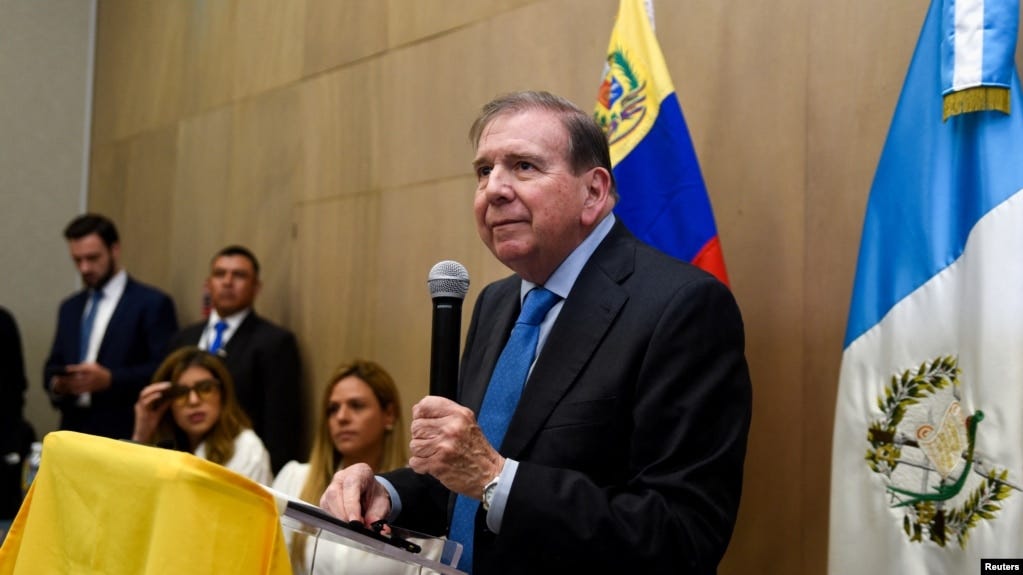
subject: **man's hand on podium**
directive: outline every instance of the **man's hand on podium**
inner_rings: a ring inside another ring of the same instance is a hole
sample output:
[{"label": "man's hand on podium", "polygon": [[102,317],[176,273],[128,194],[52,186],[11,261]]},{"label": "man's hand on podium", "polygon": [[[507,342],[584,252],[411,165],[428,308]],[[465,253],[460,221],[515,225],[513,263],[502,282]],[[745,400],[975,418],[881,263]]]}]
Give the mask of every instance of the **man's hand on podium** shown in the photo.
[{"label": "man's hand on podium", "polygon": [[374,473],[368,465],[361,463],[337,471],[320,500],[320,507],[341,519],[351,522],[358,522],[368,525],[386,519],[391,509],[391,502],[387,490],[376,481]]}]

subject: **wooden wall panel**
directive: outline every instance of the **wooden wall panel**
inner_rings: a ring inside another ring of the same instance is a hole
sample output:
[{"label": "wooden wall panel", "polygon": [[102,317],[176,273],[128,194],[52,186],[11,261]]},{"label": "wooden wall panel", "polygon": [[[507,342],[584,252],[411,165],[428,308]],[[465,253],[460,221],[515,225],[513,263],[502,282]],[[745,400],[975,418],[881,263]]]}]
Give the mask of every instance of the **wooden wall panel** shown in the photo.
[{"label": "wooden wall panel", "polygon": [[304,75],[309,76],[383,52],[388,47],[388,3],[381,1],[349,0],[306,0],[306,15],[304,65]]},{"label": "wooden wall panel", "polygon": [[305,15],[305,0],[293,0],[282,2],[275,0],[246,0],[237,4],[235,36],[234,97],[238,99],[292,83],[301,77],[303,66]]},{"label": "wooden wall panel", "polygon": [[126,142],[110,143],[99,145],[93,144],[90,151],[89,174],[89,209],[105,214],[116,222],[124,221],[125,210],[127,205],[126,192],[126,173],[128,166],[128,143]]},{"label": "wooden wall panel", "polygon": [[[305,203],[296,208],[296,237],[292,270],[293,292],[289,300],[293,312],[291,324],[301,342],[310,418],[318,410],[317,402],[332,370],[343,361],[354,357],[377,358],[375,339],[379,323],[375,315],[375,292],[380,287],[377,281],[378,201],[374,195],[363,194]],[[386,369],[393,370],[393,365],[384,364]]]},{"label": "wooden wall panel", "polygon": [[321,75],[304,83],[301,88],[301,118],[302,158],[305,176],[304,183],[296,200],[303,201],[367,192],[376,187],[380,178],[380,165],[384,157],[380,149],[380,118],[386,113],[381,109],[380,66],[376,60]]},{"label": "wooden wall panel", "polygon": [[465,48],[486,41],[484,27],[471,27],[414,48],[403,48],[386,54],[380,58],[380,150],[387,150],[379,160],[378,178],[381,187],[391,188],[439,178],[447,178],[464,174],[471,162],[465,135],[479,102],[485,101],[483,84],[464,77],[462,70],[482,69],[487,65],[485,52]]},{"label": "wooden wall panel", "polygon": [[167,286],[170,274],[170,239],[173,233],[172,211],[174,183],[176,168],[176,125],[145,133],[132,139],[128,145],[128,156],[126,166],[124,216],[117,223],[124,242],[122,249],[122,259],[129,272],[138,279],[159,286]]},{"label": "wooden wall panel", "polygon": [[115,145],[108,145],[95,148],[91,164],[94,170],[90,178],[90,210],[108,215],[116,222],[121,240],[121,263],[133,277],[149,283],[162,286],[167,284],[171,273],[167,263],[170,257],[170,237],[173,229],[170,217],[173,193],[176,153],[176,128],[171,127],[147,133]]},{"label": "wooden wall panel", "polygon": [[[595,100],[608,33],[598,42],[572,21],[580,15],[549,3],[534,3],[436,38],[429,42],[390,52],[381,58],[381,108],[385,113],[381,118],[381,150],[387,150],[382,160],[381,186],[394,187],[418,181],[464,174],[469,170],[473,154],[467,143],[468,128],[482,105],[496,95],[518,89],[547,89],[574,99],[574,92],[587,94],[576,99],[587,110]],[[591,43],[591,53],[554,49],[542,40],[561,35],[565,46]],[[582,13],[593,3],[572,1],[572,7]],[[579,87],[579,77],[585,78],[585,86]]]},{"label": "wooden wall panel", "polygon": [[179,317],[183,325],[202,320],[204,283],[209,274],[210,257],[230,241],[239,241],[230,237],[222,221],[237,210],[248,211],[248,205],[234,205],[230,203],[233,121],[233,108],[223,107],[212,112],[190,118],[181,122],[177,140],[178,150],[174,203],[171,209],[173,214],[172,251],[174,257],[168,289],[176,296]]},{"label": "wooden wall panel", "polygon": [[293,237],[293,205],[302,188],[302,167],[300,127],[300,97],[298,88],[271,91],[238,104],[232,124],[231,179],[226,201],[227,211],[221,214],[211,214],[211,223],[222,226],[225,231],[224,243],[240,243],[250,248],[260,260],[262,287],[257,305],[261,313],[275,321],[288,325],[291,314],[290,277]]},{"label": "wooden wall panel", "polygon": [[184,88],[181,96],[184,115],[189,116],[232,101],[234,97],[235,74],[234,69],[239,47],[237,37],[239,0],[219,0],[210,2],[181,2],[189,8],[183,58],[184,62]]},{"label": "wooden wall panel", "polygon": [[97,27],[93,138],[97,143],[118,139],[174,121],[179,117],[182,107],[181,94],[186,88],[183,66],[183,44],[188,21],[188,4],[184,2],[137,2],[133,0],[105,0],[99,3]]},{"label": "wooden wall panel", "polygon": [[463,177],[404,188],[383,190],[380,195],[379,267],[376,284],[374,308],[377,324],[375,349],[378,358],[402,384],[403,401],[409,407],[428,392],[432,306],[427,280],[431,268],[439,261],[454,260],[463,264],[470,273],[470,290],[463,304],[463,338],[476,296],[488,280],[481,262],[492,257],[477,238],[471,209],[475,178]]},{"label": "wooden wall panel", "polygon": [[463,25],[497,16],[504,12],[535,2],[537,0],[422,0],[411,2],[404,0],[387,0],[390,20],[389,24],[390,42],[392,48],[455,29]]}]

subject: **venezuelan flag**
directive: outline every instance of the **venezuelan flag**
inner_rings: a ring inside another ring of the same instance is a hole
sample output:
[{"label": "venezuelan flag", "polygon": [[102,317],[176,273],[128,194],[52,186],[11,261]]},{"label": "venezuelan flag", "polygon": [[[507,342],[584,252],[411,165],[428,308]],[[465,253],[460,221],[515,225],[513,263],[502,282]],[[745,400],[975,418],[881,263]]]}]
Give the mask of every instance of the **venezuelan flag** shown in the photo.
[{"label": "venezuelan flag", "polygon": [[675,257],[690,262],[710,272],[727,285],[728,279],[711,207],[692,142],[662,54],[641,0],[622,0],[608,49],[604,76],[594,114],[608,136],[614,173],[620,197],[615,213],[630,230],[642,240]]}]

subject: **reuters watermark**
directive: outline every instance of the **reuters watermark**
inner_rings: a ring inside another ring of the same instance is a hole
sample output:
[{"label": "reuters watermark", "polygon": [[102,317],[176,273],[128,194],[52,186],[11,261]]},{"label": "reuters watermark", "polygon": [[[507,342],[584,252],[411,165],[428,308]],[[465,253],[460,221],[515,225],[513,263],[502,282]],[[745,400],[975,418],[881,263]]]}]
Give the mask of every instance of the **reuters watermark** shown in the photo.
[{"label": "reuters watermark", "polygon": [[981,567],[980,571],[981,575],[994,574],[1010,573],[1014,572],[1023,573],[1023,559],[981,559]]}]

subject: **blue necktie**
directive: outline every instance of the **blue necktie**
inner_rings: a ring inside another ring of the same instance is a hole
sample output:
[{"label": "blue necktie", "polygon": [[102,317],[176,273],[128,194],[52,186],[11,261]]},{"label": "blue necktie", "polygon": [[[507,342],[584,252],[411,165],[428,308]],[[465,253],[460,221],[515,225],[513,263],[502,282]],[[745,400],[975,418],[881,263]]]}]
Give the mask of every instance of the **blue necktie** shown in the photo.
[{"label": "blue necktie", "polygon": [[81,323],[80,346],[79,362],[86,362],[92,331],[99,304],[104,294],[100,288],[93,291],[89,304],[89,308]]},{"label": "blue necktie", "polygon": [[[500,356],[489,384],[478,417],[478,423],[489,441],[496,449],[500,449],[511,418],[515,410],[535,356],[541,323],[549,311],[559,301],[560,297],[540,286],[527,293],[522,309],[507,343]],[[450,538],[463,544],[463,552],[457,568],[471,573],[472,565],[474,520],[480,502],[459,494],[456,501],[452,519]]]},{"label": "blue necktie", "polygon": [[227,322],[220,320],[214,325],[215,333],[213,341],[208,348],[208,353],[215,354],[219,350],[222,345],[223,335],[228,326]]}]

